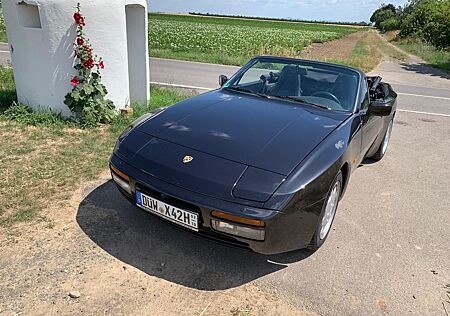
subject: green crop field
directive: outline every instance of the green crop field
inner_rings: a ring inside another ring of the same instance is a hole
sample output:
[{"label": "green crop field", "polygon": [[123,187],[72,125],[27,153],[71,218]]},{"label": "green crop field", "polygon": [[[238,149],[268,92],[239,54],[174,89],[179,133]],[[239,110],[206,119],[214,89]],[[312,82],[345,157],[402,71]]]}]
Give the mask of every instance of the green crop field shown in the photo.
[{"label": "green crop field", "polygon": [[149,42],[151,56],[226,64],[241,65],[256,55],[268,55],[297,56],[306,47],[312,43],[323,42],[339,38],[362,29],[358,27],[354,27],[334,25],[268,21],[238,19],[159,14],[149,14]]}]

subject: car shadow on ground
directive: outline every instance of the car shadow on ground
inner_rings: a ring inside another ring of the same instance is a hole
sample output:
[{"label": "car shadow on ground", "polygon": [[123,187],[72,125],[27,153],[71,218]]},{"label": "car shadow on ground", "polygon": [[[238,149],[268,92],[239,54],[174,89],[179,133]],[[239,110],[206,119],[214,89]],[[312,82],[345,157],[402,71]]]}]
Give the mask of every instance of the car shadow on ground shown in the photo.
[{"label": "car shadow on ground", "polygon": [[212,291],[233,288],[285,268],[290,264],[305,259],[311,255],[311,251],[301,250],[285,254],[270,256],[266,256],[216,243],[199,237],[194,234],[177,228],[137,208],[127,201],[118,191],[113,182],[109,181],[96,188],[80,203],[76,219],[82,230],[100,247],[118,259],[148,274],[185,286],[197,289]]},{"label": "car shadow on ground", "polygon": [[358,165],[358,169],[359,168],[363,167],[367,165],[372,165],[377,163],[379,162],[372,158],[364,158],[364,160]]},{"label": "car shadow on ground", "polygon": [[[445,79],[450,79],[450,74],[440,69],[438,69],[434,68],[427,64],[423,63],[402,63],[400,64],[403,69],[421,74],[430,75],[434,77],[439,77]],[[442,65],[443,67],[446,62],[448,67],[448,62],[444,61]]]}]

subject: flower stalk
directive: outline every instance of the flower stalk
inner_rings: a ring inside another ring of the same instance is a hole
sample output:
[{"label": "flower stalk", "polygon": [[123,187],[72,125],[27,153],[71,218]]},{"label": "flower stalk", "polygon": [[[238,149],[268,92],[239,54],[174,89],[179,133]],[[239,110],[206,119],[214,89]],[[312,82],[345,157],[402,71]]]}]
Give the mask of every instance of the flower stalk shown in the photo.
[{"label": "flower stalk", "polygon": [[77,9],[73,16],[77,28],[73,54],[75,61],[74,68],[79,73],[71,78],[70,83],[73,88],[71,92],[66,95],[64,103],[74,112],[79,115],[85,124],[92,126],[102,123],[109,123],[116,114],[115,107],[112,101],[105,98],[108,92],[106,88],[101,81],[102,78],[100,70],[105,69],[105,64],[102,58],[95,54],[89,39],[85,34],[84,29],[86,26],[86,20],[81,11],[81,6],[78,2]]}]

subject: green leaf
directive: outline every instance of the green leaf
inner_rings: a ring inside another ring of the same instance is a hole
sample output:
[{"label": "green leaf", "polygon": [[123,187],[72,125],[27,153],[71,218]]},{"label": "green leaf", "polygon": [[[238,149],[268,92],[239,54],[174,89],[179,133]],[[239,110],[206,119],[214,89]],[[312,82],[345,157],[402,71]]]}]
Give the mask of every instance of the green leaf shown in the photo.
[{"label": "green leaf", "polygon": [[106,90],[104,86],[100,84],[96,86],[96,89],[101,96],[104,97],[106,94]]},{"label": "green leaf", "polygon": [[75,101],[79,101],[80,99],[80,92],[77,90],[73,90],[71,94],[71,96],[74,100]]},{"label": "green leaf", "polygon": [[91,95],[94,91],[94,87],[92,87],[92,86],[88,84],[84,86],[84,89],[83,89],[86,95]]},{"label": "green leaf", "polygon": [[74,100],[73,99],[71,93],[69,93],[65,96],[65,100],[64,102],[70,109],[72,105]]}]

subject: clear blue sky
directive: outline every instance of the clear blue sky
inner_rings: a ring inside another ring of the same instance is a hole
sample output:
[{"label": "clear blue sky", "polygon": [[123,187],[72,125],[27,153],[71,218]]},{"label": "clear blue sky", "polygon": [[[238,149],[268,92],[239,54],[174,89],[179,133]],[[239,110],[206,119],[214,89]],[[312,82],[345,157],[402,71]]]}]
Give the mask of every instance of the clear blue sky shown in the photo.
[{"label": "clear blue sky", "polygon": [[[388,1],[372,0],[284,0],[147,0],[149,4],[149,10],[153,12],[164,12],[179,13],[196,12],[235,15],[286,18],[293,18],[311,20],[344,21],[368,21],[374,10],[380,6],[382,2],[389,3]],[[395,0],[390,2],[397,6],[406,4],[406,0]]]}]

